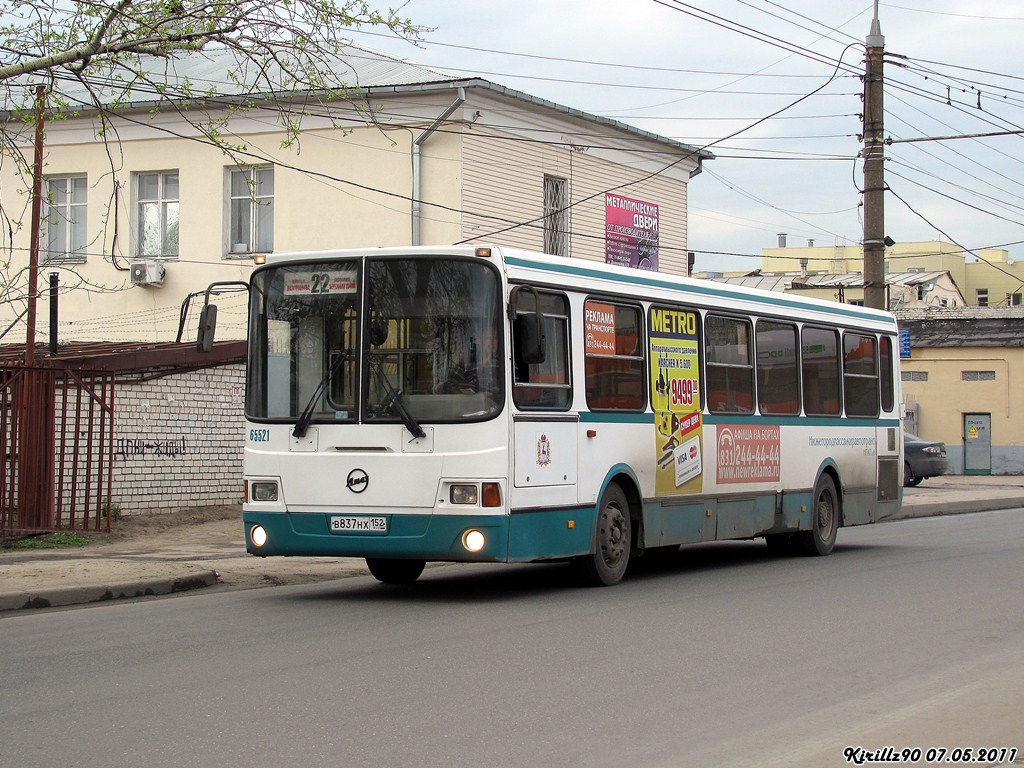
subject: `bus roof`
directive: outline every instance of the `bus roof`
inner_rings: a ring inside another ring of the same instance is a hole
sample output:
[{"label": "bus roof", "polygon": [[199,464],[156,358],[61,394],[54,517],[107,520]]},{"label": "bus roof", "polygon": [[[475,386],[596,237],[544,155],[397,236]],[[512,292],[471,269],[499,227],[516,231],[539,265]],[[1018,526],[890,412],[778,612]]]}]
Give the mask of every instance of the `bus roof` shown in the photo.
[{"label": "bus roof", "polygon": [[494,245],[456,245],[452,246],[399,246],[327,250],[271,254],[266,257],[267,266],[294,261],[316,261],[373,256],[438,256],[487,257],[500,261],[509,280],[585,292],[625,295],[640,300],[688,303],[741,313],[752,313],[815,322],[828,322],[892,332],[896,331],[896,319],[891,312],[819,299],[656,272],[634,269],[587,260],[555,256],[527,250]]}]

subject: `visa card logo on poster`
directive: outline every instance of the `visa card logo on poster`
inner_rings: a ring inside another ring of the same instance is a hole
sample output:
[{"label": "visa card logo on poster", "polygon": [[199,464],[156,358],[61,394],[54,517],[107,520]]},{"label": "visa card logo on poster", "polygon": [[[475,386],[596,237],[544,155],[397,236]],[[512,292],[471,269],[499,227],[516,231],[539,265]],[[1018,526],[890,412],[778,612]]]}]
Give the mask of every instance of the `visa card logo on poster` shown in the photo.
[{"label": "visa card logo on poster", "polygon": [[659,205],[612,194],[606,192],[606,263],[658,272],[659,266]]}]

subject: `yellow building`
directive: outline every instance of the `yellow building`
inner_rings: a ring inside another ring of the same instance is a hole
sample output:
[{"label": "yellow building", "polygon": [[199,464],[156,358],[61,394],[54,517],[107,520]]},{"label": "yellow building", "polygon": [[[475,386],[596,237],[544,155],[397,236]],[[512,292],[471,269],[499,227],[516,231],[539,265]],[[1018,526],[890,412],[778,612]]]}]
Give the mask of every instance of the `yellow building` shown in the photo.
[{"label": "yellow building", "polygon": [[[980,249],[976,256],[967,254],[960,247],[941,241],[897,243],[885,249],[886,274],[899,274],[910,272],[948,272],[968,304],[980,306],[1021,306],[1024,290],[1024,262],[1011,259],[1007,250],[998,248]],[[808,273],[840,274],[863,271],[863,248],[859,245],[786,247],[784,236],[780,236],[780,247],[762,250],[762,273],[792,273],[804,271]]]},{"label": "yellow building", "polygon": [[985,474],[1024,474],[1024,399],[1020,394],[1024,389],[1024,307],[966,307],[959,309],[910,309],[896,312],[901,330],[909,333],[911,357],[901,360],[903,396],[906,414],[905,427],[927,439],[946,442],[952,473]]}]

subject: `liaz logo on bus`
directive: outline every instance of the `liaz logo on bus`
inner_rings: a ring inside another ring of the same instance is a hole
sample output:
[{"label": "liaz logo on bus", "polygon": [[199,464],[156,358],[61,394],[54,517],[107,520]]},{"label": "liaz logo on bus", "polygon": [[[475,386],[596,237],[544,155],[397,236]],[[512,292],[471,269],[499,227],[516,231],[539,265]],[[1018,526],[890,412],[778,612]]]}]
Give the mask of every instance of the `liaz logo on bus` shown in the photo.
[{"label": "liaz logo on bus", "polygon": [[346,481],[346,487],[354,493],[362,493],[367,489],[369,481],[368,474],[360,468],[356,468],[349,472]]}]

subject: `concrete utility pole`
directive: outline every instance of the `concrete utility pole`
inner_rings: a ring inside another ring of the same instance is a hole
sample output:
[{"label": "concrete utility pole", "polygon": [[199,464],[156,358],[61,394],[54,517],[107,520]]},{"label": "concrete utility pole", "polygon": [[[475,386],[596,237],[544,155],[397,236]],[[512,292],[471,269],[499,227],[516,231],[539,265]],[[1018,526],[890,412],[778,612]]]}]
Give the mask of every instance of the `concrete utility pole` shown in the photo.
[{"label": "concrete utility pole", "polygon": [[884,187],[883,73],[884,41],[878,18],[878,0],[874,1],[874,16],[866,43],[867,50],[864,86],[864,129],[863,169],[864,191],[863,271],[865,284],[864,299],[865,306],[887,310],[884,261],[885,239],[884,214]]}]

